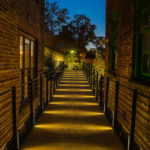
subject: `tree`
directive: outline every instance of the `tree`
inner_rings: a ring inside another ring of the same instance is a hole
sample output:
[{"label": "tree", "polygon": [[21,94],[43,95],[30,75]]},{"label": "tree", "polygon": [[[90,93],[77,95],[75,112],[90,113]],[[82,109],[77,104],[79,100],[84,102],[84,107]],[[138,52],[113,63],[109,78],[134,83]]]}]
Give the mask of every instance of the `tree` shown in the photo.
[{"label": "tree", "polygon": [[46,29],[50,34],[55,35],[59,33],[61,30],[62,32],[62,27],[67,24],[67,20],[68,20],[71,18],[67,15],[69,15],[68,9],[60,9],[57,3],[57,2],[50,3],[49,1],[46,1],[45,14],[45,21]]},{"label": "tree", "polygon": [[105,57],[105,47],[104,43],[101,42],[104,41],[104,37],[103,36],[99,36],[98,38],[97,36],[93,42],[94,46],[95,45],[98,52],[102,57],[103,60]]},{"label": "tree", "polygon": [[60,38],[68,42],[70,42],[68,43],[72,45],[72,49],[76,49],[77,47],[77,43],[73,33],[72,33],[70,29],[70,25],[68,24],[67,26],[63,26],[62,30],[59,34],[59,38]]},{"label": "tree", "polygon": [[77,46],[80,51],[86,51],[86,46],[89,42],[93,42],[94,38],[95,40],[95,35],[94,31],[96,27],[95,25],[92,25],[90,19],[84,15],[75,15],[73,19],[67,26],[68,33],[71,32],[70,34],[72,34],[72,35],[75,39],[77,43]]}]

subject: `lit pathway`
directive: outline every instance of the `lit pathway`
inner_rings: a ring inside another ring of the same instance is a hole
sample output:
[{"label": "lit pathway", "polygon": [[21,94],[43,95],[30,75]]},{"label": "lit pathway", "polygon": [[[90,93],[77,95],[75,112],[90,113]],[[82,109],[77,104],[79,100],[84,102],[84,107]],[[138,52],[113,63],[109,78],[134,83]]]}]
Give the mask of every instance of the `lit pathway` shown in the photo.
[{"label": "lit pathway", "polygon": [[103,112],[101,112],[98,105],[95,101],[95,99],[83,73],[79,71],[74,71],[68,72],[66,71],[57,89],[52,102],[48,106],[44,112],[40,117],[35,126],[31,131],[25,140],[22,146],[21,150],[124,150],[124,149],[119,139],[104,116]]}]

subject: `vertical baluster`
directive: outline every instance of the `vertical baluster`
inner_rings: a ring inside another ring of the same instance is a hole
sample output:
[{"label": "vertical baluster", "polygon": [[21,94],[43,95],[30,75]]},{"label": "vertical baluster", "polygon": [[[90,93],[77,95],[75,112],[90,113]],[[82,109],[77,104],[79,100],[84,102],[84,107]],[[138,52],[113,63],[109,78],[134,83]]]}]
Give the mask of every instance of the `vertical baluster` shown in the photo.
[{"label": "vertical baluster", "polygon": [[90,78],[91,82],[91,88],[92,86],[92,63],[91,66],[91,80]]},{"label": "vertical baluster", "polygon": [[99,91],[98,93],[99,90],[98,87],[99,89],[98,79],[98,75],[99,75],[97,71],[96,82],[96,101],[98,101],[98,97],[99,93],[98,95]]},{"label": "vertical baluster", "polygon": [[18,146],[17,141],[17,126],[16,122],[17,124],[16,111],[16,87],[12,87],[12,116],[13,126],[12,124],[13,128],[13,132],[14,146],[16,150],[17,148],[17,144]]},{"label": "vertical baluster", "polygon": [[109,77],[107,77],[106,90],[106,98],[105,96],[106,100],[105,98],[104,111],[106,114],[107,110],[108,98],[109,86]]},{"label": "vertical baluster", "polygon": [[33,86],[33,83],[31,79],[28,84],[29,84],[29,87],[30,91],[29,89],[30,93],[30,113],[31,123],[32,127],[34,123],[33,117],[34,119],[33,114],[33,90],[32,92],[33,88],[32,90]]},{"label": "vertical baluster", "polygon": [[113,126],[115,130],[117,123],[117,121],[118,107],[118,101],[119,87],[119,83],[120,82],[116,81],[116,88],[115,101],[115,108],[114,121],[113,121],[114,123]]},{"label": "vertical baluster", "polygon": [[103,76],[101,75],[99,86],[100,88],[100,98],[99,103],[102,109],[103,109],[103,101],[102,103],[103,97]]},{"label": "vertical baluster", "polygon": [[42,113],[43,107],[43,88],[42,85],[43,87],[42,79],[43,81],[42,76],[41,74],[40,79],[40,109]]},{"label": "vertical baluster", "polygon": [[52,75],[53,75],[51,71],[50,76],[50,99],[52,99],[52,80],[53,82]]},{"label": "vertical baluster", "polygon": [[95,95],[95,68],[93,71],[93,92]]},{"label": "vertical baluster", "polygon": [[46,76],[46,104],[48,104],[48,73]]},{"label": "vertical baluster", "polygon": [[129,150],[134,150],[134,139],[135,127],[136,113],[136,109],[137,97],[137,93],[138,93],[137,89],[134,89],[133,92],[132,109],[132,113],[131,128],[129,141],[129,145],[128,143],[129,147]]}]

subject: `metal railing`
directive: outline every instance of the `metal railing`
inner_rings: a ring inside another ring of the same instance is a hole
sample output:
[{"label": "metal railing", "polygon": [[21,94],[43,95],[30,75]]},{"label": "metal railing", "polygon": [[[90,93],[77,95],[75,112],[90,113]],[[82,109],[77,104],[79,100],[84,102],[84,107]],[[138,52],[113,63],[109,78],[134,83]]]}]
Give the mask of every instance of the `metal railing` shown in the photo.
[{"label": "metal railing", "polygon": [[83,63],[83,70],[85,73],[90,85],[92,89],[94,94],[95,94],[96,98],[97,101],[102,109],[104,109],[104,76],[98,73],[98,71],[96,71],[92,65],[93,64],[87,64]]},{"label": "metal railing", "polygon": [[[52,98],[52,97],[64,71],[65,67],[63,63],[60,65],[52,71],[48,73],[46,73],[42,75],[38,78],[31,80],[28,82],[21,85],[15,86],[14,86],[10,89],[1,93],[0,94],[0,149],[6,148],[10,150],[12,150],[19,149],[20,145],[20,144],[31,128],[33,126],[34,126],[35,122],[44,108],[49,102]],[[24,90],[24,92],[21,91]]]},{"label": "metal railing", "polygon": [[[84,63],[83,65],[83,69],[87,77],[93,91],[96,96],[96,99],[101,107],[103,109],[106,116],[111,123],[113,128],[118,134],[122,140],[126,148],[126,149],[131,150],[146,149],[150,149],[149,140],[150,135],[149,132],[149,127],[150,123],[149,116],[149,110],[150,104],[149,106],[150,97],[143,93],[138,91],[138,90],[121,83],[114,78],[108,77],[104,80],[104,77],[97,72],[91,64],[88,64]],[[146,115],[144,114],[147,113]]]}]

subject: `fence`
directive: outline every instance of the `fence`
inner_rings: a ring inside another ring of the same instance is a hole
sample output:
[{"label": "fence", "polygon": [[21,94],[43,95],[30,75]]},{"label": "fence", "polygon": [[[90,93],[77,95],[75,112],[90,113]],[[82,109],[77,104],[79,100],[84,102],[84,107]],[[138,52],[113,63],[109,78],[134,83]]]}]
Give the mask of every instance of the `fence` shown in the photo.
[{"label": "fence", "polygon": [[[103,109],[106,116],[111,123],[113,128],[118,134],[122,140],[125,146],[128,150],[139,150],[141,149],[146,150],[150,149],[150,135],[149,131],[150,123],[149,117],[150,97],[142,93],[137,90],[120,83],[120,82],[113,78],[109,77],[105,78],[99,74],[98,73],[92,66],[91,64],[83,64],[83,69],[86,74],[90,84],[96,97],[96,99],[101,107]],[[104,89],[105,86],[105,91]]]},{"label": "fence", "polygon": [[56,68],[51,72],[42,75],[38,78],[31,80],[28,82],[18,86],[12,87],[13,88],[8,90],[1,93],[0,94],[0,149],[4,149],[6,148],[10,150],[20,149],[19,148],[21,143],[27,134],[30,130],[32,126],[34,126],[35,122],[44,108],[49,102],[50,101],[64,70],[64,64],[62,64]]}]

